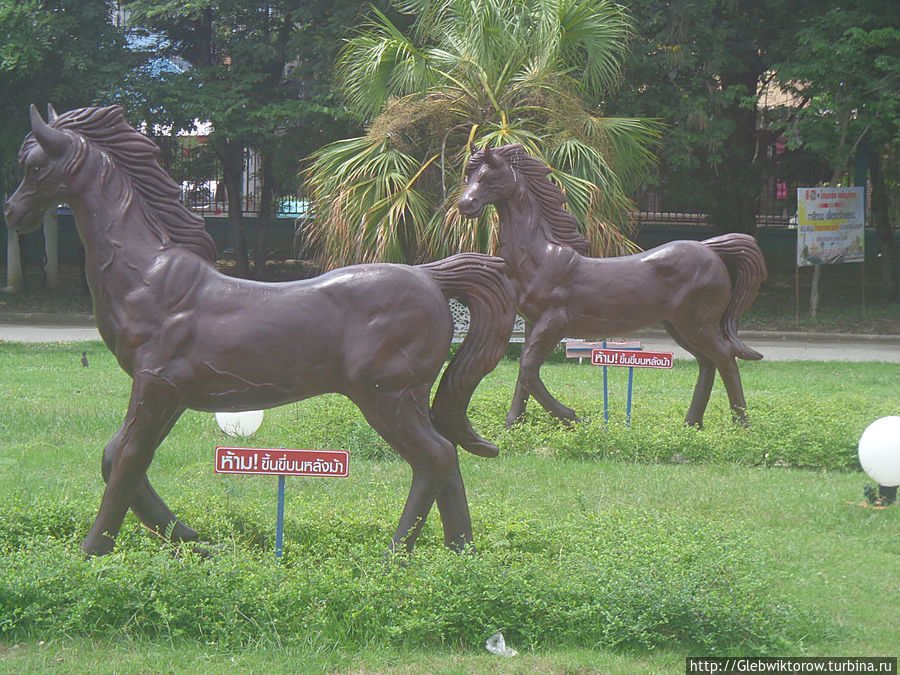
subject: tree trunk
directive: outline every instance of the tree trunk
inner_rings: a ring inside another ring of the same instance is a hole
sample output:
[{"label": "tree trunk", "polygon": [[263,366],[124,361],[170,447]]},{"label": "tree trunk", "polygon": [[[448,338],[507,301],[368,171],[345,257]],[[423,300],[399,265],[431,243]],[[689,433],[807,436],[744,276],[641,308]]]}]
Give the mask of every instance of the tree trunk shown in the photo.
[{"label": "tree trunk", "polygon": [[257,235],[255,253],[255,275],[258,280],[266,280],[266,268],[268,245],[268,229],[273,213],[274,176],[271,152],[261,149],[261,200],[258,213],[257,226]]},{"label": "tree trunk", "polygon": [[[822,264],[814,265],[814,269],[810,291],[810,317],[815,318],[817,314],[817,310],[819,302],[819,286]],[[833,172],[830,184],[832,187],[836,187],[840,181],[844,171],[843,167],[838,164],[840,160],[836,159],[833,168]],[[845,130],[840,141],[840,146],[843,147],[846,140],[846,130]]]},{"label": "tree trunk", "polygon": [[872,223],[875,228],[881,267],[882,283],[886,292],[889,302],[900,302],[900,268],[897,264],[897,258],[895,250],[893,232],[890,224],[888,206],[888,195],[883,176],[883,155],[880,151],[872,154],[870,162],[870,174],[872,187],[871,198],[871,213]]},{"label": "tree trunk", "polygon": [[810,298],[809,309],[811,318],[815,318],[817,315],[817,310],[819,302],[819,282],[822,265],[818,264],[813,266],[813,274],[810,292]]},{"label": "tree trunk", "polygon": [[[757,154],[756,126],[757,112],[755,108],[745,108],[736,100],[727,105],[721,115],[730,120],[734,127],[726,143],[727,148],[722,161],[717,167],[718,179],[713,186],[713,205],[710,210],[710,223],[722,232],[740,232],[754,235],[756,231],[756,217],[761,181],[759,166],[755,161]],[[751,96],[756,92],[760,74],[752,67],[744,72],[724,74],[722,78],[722,88],[727,89],[733,87],[745,92],[744,96]]]},{"label": "tree trunk", "polygon": [[243,217],[243,196],[242,192],[243,164],[243,147],[233,141],[227,140],[214,143],[214,147],[222,163],[223,181],[225,185],[228,208],[228,218],[231,229],[238,275],[243,278],[249,278],[250,272]]}]

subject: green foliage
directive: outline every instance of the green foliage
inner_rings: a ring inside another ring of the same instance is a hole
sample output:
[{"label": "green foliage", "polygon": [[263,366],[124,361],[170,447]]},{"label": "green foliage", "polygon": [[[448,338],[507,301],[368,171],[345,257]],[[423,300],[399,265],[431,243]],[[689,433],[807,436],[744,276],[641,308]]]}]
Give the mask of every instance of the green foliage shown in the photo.
[{"label": "green foliage", "polygon": [[[23,634],[104,636],[118,634],[157,641],[189,639],[230,648],[307,642],[354,647],[452,644],[474,649],[498,628],[520,649],[558,645],[590,647],[679,645],[708,650],[773,653],[811,628],[820,631],[814,616],[772,600],[759,554],[734,527],[672,519],[664,523],[623,508],[579,511],[551,523],[531,519],[489,499],[474,508],[482,545],[477,555],[453,555],[431,537],[405,565],[384,562],[382,549],[395,509],[381,491],[364,505],[291,503],[289,512],[309,514],[288,519],[286,556],[280,566],[271,558],[271,537],[252,539],[215,509],[201,524],[216,522],[232,528],[231,544],[204,561],[188,549],[162,550],[153,538],[133,531],[121,537],[115,554],[86,561],[78,552],[69,517],[60,518],[61,510],[18,501],[1,505],[8,516],[0,526],[0,636],[7,640]],[[228,541],[228,532],[212,530],[217,541]],[[208,510],[199,500],[186,512]]]},{"label": "green foliage", "polygon": [[4,191],[4,170],[12,177],[17,175],[15,154],[25,134],[30,130],[28,107],[32,102],[42,108],[51,102],[61,110],[97,102],[108,84],[120,78],[130,65],[122,37],[107,20],[109,4],[104,0],[27,0],[23,2],[4,0],[0,4],[0,89],[3,93],[0,106],[0,194]]},{"label": "green foliage", "polygon": [[[896,412],[898,366],[892,364],[748,363],[741,366],[752,418],[749,429],[732,425],[723,393],[716,387],[704,430],[683,429],[680,421],[696,376],[695,365],[678,362],[673,372],[636,372],[632,428],[624,428],[624,371],[611,369],[612,421],[607,429],[601,424],[600,369],[556,361],[543,366],[547,386],[589,419],[569,430],[531,406],[528,421],[505,432],[502,427],[517,365],[506,360],[478,387],[470,411],[475,427],[502,447],[497,460],[461,456],[478,548],[475,555],[457,555],[444,550],[438,512],[431,513],[411,559],[387,561],[383,555],[408,486],[408,469],[369,428],[350,402],[339,396],[322,397],[269,411],[253,445],[351,449],[351,480],[292,481],[287,495],[284,562],[273,562],[275,481],[267,477],[215,475],[211,466],[212,446],[233,442],[218,432],[209,414],[187,413],[158,451],[149,477],[176,513],[210,540],[211,559],[202,560],[188,547],[167,547],[128,515],[112,555],[86,561],[76,548],[91,524],[102,488],[98,454],[117,427],[127,399],[129,381],[102,345],[3,345],[0,352],[0,544],[0,640],[114,639],[219,649],[294,649],[309,653],[413,648],[481,651],[484,639],[499,629],[516,649],[674,649],[687,653],[798,654],[808,645],[835,639],[839,622],[861,632],[871,612],[867,595],[850,608],[831,596],[822,610],[822,584],[871,586],[875,597],[888,582],[860,582],[895,552],[888,535],[896,523],[845,503],[864,481],[853,469],[858,435],[873,418]],[[877,540],[883,543],[861,560],[855,552]],[[90,368],[80,366],[81,349],[87,352]]]},{"label": "green foliage", "polygon": [[677,362],[673,371],[635,371],[631,429],[625,426],[627,377],[626,369],[609,368],[610,423],[603,425],[602,375],[599,368],[565,362],[560,353],[542,367],[542,377],[550,390],[587,421],[570,428],[549,417],[533,400],[529,404],[527,420],[507,430],[503,426],[515,375],[515,363],[502,364],[477,390],[470,411],[474,426],[499,444],[501,452],[523,454],[535,453],[566,458],[599,458],[641,462],[714,462],[750,466],[787,466],[829,469],[855,469],[858,438],[864,428],[877,417],[895,414],[899,402],[893,384],[900,369],[892,364],[800,363],[741,363],[741,370],[751,423],[747,428],[732,424],[723,386],[717,382],[701,431],[682,424],[698,372],[695,363]]},{"label": "green foliage", "polygon": [[135,44],[147,45],[140,53],[147,64],[166,57],[188,65],[182,72],[162,72],[148,66],[133,71],[120,93],[140,119],[180,129],[192,127],[195,119],[211,121],[214,125],[213,140],[224,137],[266,150],[266,143],[276,144],[284,151],[289,149],[296,154],[314,149],[317,135],[332,133],[323,128],[332,125],[344,130],[335,120],[344,117],[331,93],[330,66],[345,24],[358,10],[348,4],[286,0],[265,3],[172,1],[165,3],[131,0],[123,4],[129,13],[129,31],[143,38]]},{"label": "green foliage", "polygon": [[[328,266],[372,259],[411,262],[440,257],[462,250],[489,250],[495,225],[489,213],[470,223],[454,209],[471,140],[480,146],[519,142],[553,168],[553,176],[569,195],[569,206],[598,250],[621,253],[632,248],[619,229],[625,225],[629,191],[653,160],[651,151],[659,131],[650,120],[609,118],[599,113],[601,97],[616,82],[629,28],[621,7],[605,0],[544,1],[480,0],[476,2],[395,2],[395,8],[411,26],[406,32],[384,13],[374,10],[337,57],[339,77],[348,106],[370,124],[365,137],[330,144],[315,153],[306,175],[309,193],[319,218],[309,223],[311,237],[319,244],[322,258]],[[404,156],[403,170],[393,171],[373,161],[373,148],[389,149]]]},{"label": "green foliage", "polygon": [[635,29],[624,67],[624,86],[608,98],[609,108],[617,114],[656,117],[665,124],[660,153],[660,171],[645,184],[662,211],[709,213],[712,223],[724,231],[753,231],[762,181],[774,169],[763,148],[770,142],[762,132],[767,126],[766,111],[757,105],[757,95],[776,61],[790,54],[795,47],[795,30],[805,18],[822,12],[822,1],[798,0],[787,4],[781,0],[708,0],[662,3],[652,0],[632,0],[627,4]]},{"label": "green foliage", "polygon": [[[263,278],[268,248],[266,236],[267,219],[275,211],[274,197],[298,191],[297,160],[327,142],[355,130],[332,91],[331,65],[348,22],[360,10],[357,3],[287,0],[261,2],[173,0],[163,3],[147,0],[131,0],[122,4],[129,13],[130,32],[140,38],[142,66],[133,70],[116,89],[116,97],[125,103],[133,117],[171,130],[193,129],[196,120],[210,122],[213,128],[208,140],[221,162],[223,183],[231,199],[241,199],[243,156],[248,147],[258,152],[262,223],[256,233],[256,275]],[[238,274],[249,275],[248,253],[240,211],[232,205],[228,214],[232,229]],[[159,72],[158,64],[165,59],[178,64],[177,72]]]},{"label": "green foliage", "polygon": [[792,146],[803,146],[819,154],[840,176],[846,169],[861,139],[868,135],[876,151],[900,140],[900,32],[895,24],[896,7],[890,1],[843,2],[806,18],[796,36],[797,46],[786,59],[777,65],[777,79],[782,87],[793,94],[797,103],[791,111],[793,121],[785,131]]}]

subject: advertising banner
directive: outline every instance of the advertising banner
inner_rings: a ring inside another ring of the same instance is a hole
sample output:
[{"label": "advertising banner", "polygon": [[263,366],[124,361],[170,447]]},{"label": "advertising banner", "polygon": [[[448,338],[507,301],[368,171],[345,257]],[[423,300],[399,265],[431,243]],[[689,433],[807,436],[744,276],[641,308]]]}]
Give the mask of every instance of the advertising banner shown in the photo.
[{"label": "advertising banner", "polygon": [[798,227],[797,266],[803,266],[842,263],[864,262],[864,187],[854,187],[820,188],[798,188]]}]

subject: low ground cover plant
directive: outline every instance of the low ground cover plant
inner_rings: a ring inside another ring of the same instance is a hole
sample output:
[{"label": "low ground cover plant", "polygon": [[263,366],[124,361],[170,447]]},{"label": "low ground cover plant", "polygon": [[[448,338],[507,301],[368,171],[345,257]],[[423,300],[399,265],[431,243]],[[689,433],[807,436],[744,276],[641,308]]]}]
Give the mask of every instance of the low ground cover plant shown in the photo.
[{"label": "low ground cover plant", "polygon": [[[411,560],[385,560],[385,547],[406,490],[407,472],[346,399],[326,396],[268,412],[258,436],[243,443],[263,447],[329,447],[351,450],[351,479],[293,481],[287,505],[284,559],[274,562],[274,482],[270,478],[214,475],[211,450],[226,440],[208,414],[187,413],[158,452],[151,479],[177,513],[211,542],[212,557],[203,560],[188,548],[168,549],[129,517],[112,555],[85,561],[76,544],[92,522],[101,491],[99,452],[121,421],[130,383],[101,345],[0,345],[0,636],[0,644],[63,638],[127,639],[217,649],[287,648],[296,650],[451,649],[477,651],[497,629],[520,651],[556,649],[666,649],[692,653],[780,654],[801,652],[851,639],[870,615],[866,597],[815,604],[821,593],[798,578],[828,581],[831,568],[840,571],[841,583],[862,586],[872,567],[855,560],[851,549],[897,525],[895,513],[875,521],[839,493],[855,474],[856,441],[867,423],[900,407],[896,384],[900,367],[886,364],[742,364],[752,426],[732,426],[724,394],[717,385],[703,431],[681,425],[696,375],[695,365],[679,362],[671,373],[636,373],[632,426],[624,425],[624,373],[611,373],[611,424],[603,426],[599,369],[556,361],[544,367],[544,381],[588,421],[568,429],[531,403],[528,420],[507,431],[502,426],[516,373],[514,361],[504,361],[476,392],[470,412],[475,426],[501,446],[499,459],[461,458],[476,534],[477,553],[459,556],[443,549],[437,511],[433,512]],[[810,557],[785,549],[785,539],[816,553]],[[887,542],[884,556],[900,555]]]}]

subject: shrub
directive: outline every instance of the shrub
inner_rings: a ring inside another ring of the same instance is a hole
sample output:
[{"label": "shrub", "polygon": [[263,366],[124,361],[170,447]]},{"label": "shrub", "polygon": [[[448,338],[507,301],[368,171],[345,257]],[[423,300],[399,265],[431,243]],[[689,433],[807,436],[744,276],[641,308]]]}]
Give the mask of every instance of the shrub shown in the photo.
[{"label": "shrub", "polygon": [[122,633],[138,639],[190,639],[229,647],[316,642],[352,648],[373,645],[456,645],[475,648],[497,629],[519,648],[567,645],[585,647],[680,645],[704,650],[772,653],[821,628],[819,619],[783,603],[769,591],[765,560],[743,534],[731,525],[688,521],[676,516],[661,522],[621,506],[597,511],[578,510],[552,522],[526,517],[488,499],[473,510],[483,542],[477,555],[459,555],[443,549],[435,525],[425,532],[415,556],[401,564],[384,560],[384,544],[395,516],[388,497],[365,504],[328,504],[328,526],[321,524],[321,514],[300,508],[289,523],[287,548],[282,564],[273,562],[270,538],[247,533],[259,528],[218,509],[209,510],[208,523],[217,526],[219,537],[231,530],[231,545],[204,561],[188,548],[166,549],[136,527],[124,532],[113,555],[87,560],[81,556],[68,523],[85,521],[80,507],[19,509],[33,514],[0,528],[0,635],[13,641],[23,634],[104,636]]}]

